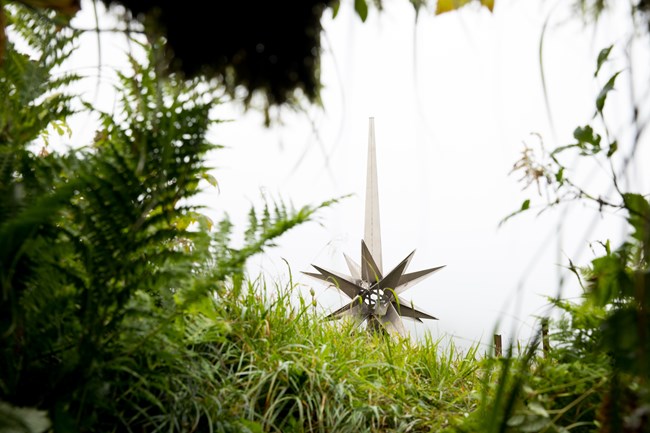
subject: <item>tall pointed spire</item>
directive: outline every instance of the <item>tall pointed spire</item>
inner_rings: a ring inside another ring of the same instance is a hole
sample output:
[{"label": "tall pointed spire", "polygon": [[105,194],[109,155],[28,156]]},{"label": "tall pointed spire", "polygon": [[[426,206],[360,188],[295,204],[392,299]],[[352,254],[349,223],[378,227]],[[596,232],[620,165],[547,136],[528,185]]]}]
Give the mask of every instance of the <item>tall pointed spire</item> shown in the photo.
[{"label": "tall pointed spire", "polygon": [[378,268],[377,271],[382,274],[382,257],[379,206],[378,185],[377,174],[376,151],[374,124],[374,117],[369,118],[369,133],[368,148],[367,171],[365,214],[364,240]]},{"label": "tall pointed spire", "polygon": [[361,261],[359,265],[346,255],[345,258],[352,276],[345,275],[312,265],[319,273],[304,272],[309,276],[328,283],[337,288],[351,299],[347,304],[326,317],[333,319],[344,317],[352,317],[357,325],[366,322],[368,332],[383,332],[383,330],[405,336],[408,334],[400,318],[405,317],[420,322],[424,319],[436,320],[435,317],[415,307],[412,303],[397,296],[427,276],[442,268],[438,267],[410,273],[405,273],[414,251],[396,267],[385,275],[382,269],[382,255],[380,225],[374,118],[369,118],[369,126],[364,238],[361,242]]}]

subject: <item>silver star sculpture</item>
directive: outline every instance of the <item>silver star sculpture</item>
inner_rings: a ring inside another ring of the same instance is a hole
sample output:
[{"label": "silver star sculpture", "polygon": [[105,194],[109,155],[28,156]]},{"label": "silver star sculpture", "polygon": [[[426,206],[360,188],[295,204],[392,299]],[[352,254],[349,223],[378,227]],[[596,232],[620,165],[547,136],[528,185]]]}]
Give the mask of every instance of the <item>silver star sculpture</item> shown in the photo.
[{"label": "silver star sculpture", "polygon": [[410,254],[389,273],[383,276],[382,263],[377,174],[376,161],[376,149],[374,131],[374,119],[370,118],[369,134],[364,239],[361,243],[361,266],[344,254],[351,275],[345,275],[312,265],[319,273],[303,272],[308,276],[331,283],[352,300],[326,317],[330,319],[337,319],[350,316],[359,325],[366,320],[368,332],[379,332],[383,330],[405,336],[407,332],[402,321],[402,317],[420,322],[424,319],[438,320],[437,318],[415,307],[412,303],[402,299],[399,295],[417,283],[445,266],[441,266],[410,273],[405,272],[415,252]]}]

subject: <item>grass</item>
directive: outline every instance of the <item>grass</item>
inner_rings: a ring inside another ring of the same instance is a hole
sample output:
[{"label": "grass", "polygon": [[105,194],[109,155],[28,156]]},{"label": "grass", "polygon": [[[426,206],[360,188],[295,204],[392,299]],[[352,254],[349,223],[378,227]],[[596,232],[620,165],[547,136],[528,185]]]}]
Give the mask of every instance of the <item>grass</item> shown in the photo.
[{"label": "grass", "polygon": [[213,303],[217,316],[225,321],[227,331],[219,343],[206,343],[198,350],[212,360],[219,385],[218,400],[234,416],[240,417],[242,424],[252,431],[366,432],[381,431],[412,432],[441,430],[475,409],[477,401],[473,392],[479,383],[476,347],[462,353],[452,345],[442,351],[438,342],[429,337],[417,343],[355,330],[349,322],[325,322],[309,302],[291,303],[294,286],[268,288],[263,278],[248,283],[245,292],[234,299],[228,292]]},{"label": "grass", "polygon": [[327,321],[311,302],[296,296],[293,284],[268,286],[263,279],[249,281],[245,290],[232,298],[233,293],[227,293],[213,303],[217,315],[227,322],[225,338],[209,350],[217,361],[215,375],[222,378],[220,399],[252,431],[287,432],[565,432],[588,432],[598,428],[606,398],[609,374],[606,354],[589,349],[579,350],[573,339],[574,333],[563,334],[561,330],[551,336],[555,344],[546,357],[540,355],[536,337],[516,355],[508,348],[504,357],[500,358],[479,354],[476,345],[463,352],[428,335],[419,341],[369,334],[346,321],[336,322]]}]

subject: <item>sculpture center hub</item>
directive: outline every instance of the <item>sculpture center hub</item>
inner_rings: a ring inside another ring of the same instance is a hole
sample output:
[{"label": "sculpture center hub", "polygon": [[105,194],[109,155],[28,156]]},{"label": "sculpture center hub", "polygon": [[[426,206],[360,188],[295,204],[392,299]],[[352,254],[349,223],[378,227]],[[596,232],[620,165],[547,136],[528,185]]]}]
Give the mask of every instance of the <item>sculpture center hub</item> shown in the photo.
[{"label": "sculpture center hub", "polygon": [[374,288],[376,289],[371,289],[367,291],[362,295],[363,301],[366,305],[370,306],[374,306],[378,303],[382,303],[385,294],[383,289]]}]

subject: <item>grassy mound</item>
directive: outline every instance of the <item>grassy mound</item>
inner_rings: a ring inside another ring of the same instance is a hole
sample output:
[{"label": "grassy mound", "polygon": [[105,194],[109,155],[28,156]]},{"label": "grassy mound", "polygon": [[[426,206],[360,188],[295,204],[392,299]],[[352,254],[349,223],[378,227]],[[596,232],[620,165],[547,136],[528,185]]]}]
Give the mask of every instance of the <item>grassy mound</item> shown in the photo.
[{"label": "grassy mound", "polygon": [[[355,330],[351,323],[325,322],[309,303],[300,298],[299,302],[291,302],[292,286],[274,288],[270,296],[263,280],[248,283],[248,290],[236,297],[231,291],[216,301],[204,301],[191,320],[185,338],[203,340],[192,349],[210,364],[211,374],[224,421],[238,419],[239,427],[246,427],[253,431],[355,431],[439,431],[453,420],[471,411],[476,403],[469,392],[476,386],[478,365],[475,349],[463,354],[450,347],[443,353],[431,338],[419,343],[378,335],[370,335],[362,330]],[[220,331],[206,339],[215,325]]]}]

